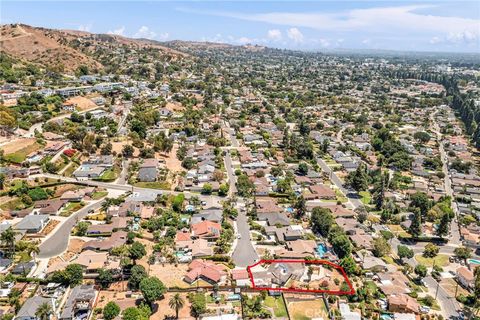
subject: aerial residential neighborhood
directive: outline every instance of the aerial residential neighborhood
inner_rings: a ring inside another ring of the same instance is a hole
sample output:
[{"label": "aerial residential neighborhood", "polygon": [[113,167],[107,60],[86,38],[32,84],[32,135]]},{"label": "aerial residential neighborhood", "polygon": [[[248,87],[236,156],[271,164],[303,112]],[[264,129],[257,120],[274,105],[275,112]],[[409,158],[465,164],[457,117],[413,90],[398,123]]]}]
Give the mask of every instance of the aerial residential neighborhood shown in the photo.
[{"label": "aerial residential neighborhood", "polygon": [[[228,40],[152,40],[159,35],[129,37],[121,32],[94,32],[30,26],[21,22],[0,25],[0,320],[191,319],[221,320],[252,319],[343,319],[347,320],[480,319],[480,93],[480,55],[465,53],[408,53],[365,51],[321,51],[284,48],[277,42],[231,44]],[[270,30],[271,39],[280,39],[279,30]],[[288,29],[290,40],[300,30]]]}]

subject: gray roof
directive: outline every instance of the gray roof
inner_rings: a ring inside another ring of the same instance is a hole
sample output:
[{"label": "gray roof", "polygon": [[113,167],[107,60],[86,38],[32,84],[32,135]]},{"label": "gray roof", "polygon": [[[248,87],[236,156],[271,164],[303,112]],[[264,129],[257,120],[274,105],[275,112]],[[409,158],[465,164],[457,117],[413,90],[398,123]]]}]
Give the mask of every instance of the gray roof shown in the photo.
[{"label": "gray roof", "polygon": [[205,220],[216,222],[221,222],[223,213],[222,209],[215,209],[211,209],[203,210],[199,213],[193,215],[191,219],[191,224],[194,224],[202,221]]},{"label": "gray roof", "polygon": [[74,317],[74,309],[76,302],[81,301],[93,301],[95,297],[96,293],[93,285],[80,285],[73,288],[66,302],[62,313],[59,319],[70,319]]},{"label": "gray roof", "polygon": [[52,308],[52,312],[53,314],[54,307],[52,298],[41,297],[39,296],[35,296],[26,300],[17,314],[16,319],[21,318],[36,318],[35,314],[37,310],[41,305],[45,303],[49,304]]},{"label": "gray roof", "polygon": [[269,226],[274,226],[278,224],[285,226],[287,226],[291,224],[291,222],[287,215],[283,212],[278,212],[280,213],[257,213],[257,216],[258,220],[263,221],[267,221]]},{"label": "gray roof", "polygon": [[29,215],[25,217],[16,225],[16,229],[23,230],[25,230],[38,229],[42,227],[43,223],[49,220],[49,216],[47,215]]},{"label": "gray roof", "polygon": [[138,174],[138,179],[139,181],[150,182],[156,181],[157,175],[157,169],[154,167],[142,167],[144,168],[140,168]]}]

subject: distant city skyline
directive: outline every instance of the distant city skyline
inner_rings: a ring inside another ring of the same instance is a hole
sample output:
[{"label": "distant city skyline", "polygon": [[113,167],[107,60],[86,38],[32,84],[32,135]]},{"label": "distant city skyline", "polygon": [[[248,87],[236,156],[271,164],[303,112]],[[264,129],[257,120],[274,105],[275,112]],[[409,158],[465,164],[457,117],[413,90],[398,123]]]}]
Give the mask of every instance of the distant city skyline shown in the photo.
[{"label": "distant city skyline", "polygon": [[96,33],[110,33],[136,38],[147,38],[161,41],[178,40],[221,42],[239,45],[246,44],[257,44],[271,47],[301,50],[364,49],[446,52],[480,52],[480,5],[478,1],[459,2],[455,1],[315,1],[306,2],[274,1],[252,2],[248,1],[166,2],[86,1],[82,2],[68,1],[2,1],[0,17],[1,23],[22,23],[41,27],[80,30]]}]

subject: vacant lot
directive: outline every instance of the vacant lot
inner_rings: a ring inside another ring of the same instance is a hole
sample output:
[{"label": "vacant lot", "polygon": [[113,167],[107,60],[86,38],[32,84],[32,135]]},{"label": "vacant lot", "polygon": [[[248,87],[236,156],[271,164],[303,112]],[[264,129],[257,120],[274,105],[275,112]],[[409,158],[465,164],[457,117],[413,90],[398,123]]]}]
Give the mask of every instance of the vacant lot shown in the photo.
[{"label": "vacant lot", "polygon": [[435,260],[435,265],[443,267],[447,266],[449,263],[449,257],[446,255],[440,254],[433,258],[427,258],[422,255],[416,255],[415,258],[416,259],[418,263],[422,264],[428,267],[432,267]]},{"label": "vacant lot", "polygon": [[68,103],[72,103],[76,104],[76,107],[77,111],[83,111],[93,109],[97,107],[97,105],[91,100],[85,97],[81,96],[77,96],[71,98],[66,101]]},{"label": "vacant lot", "polygon": [[[168,287],[174,287],[176,286],[185,288],[190,286],[186,282],[182,280],[187,271],[188,264],[179,264],[176,266],[172,264],[165,264],[164,266],[160,264],[150,265],[150,276],[156,276]],[[148,270],[148,266],[144,267]]]},{"label": "vacant lot", "polygon": [[[167,316],[174,317],[175,315],[175,310],[171,309],[168,304],[170,300],[174,293],[165,293],[164,298],[156,302],[157,306],[156,311],[150,318],[150,320],[164,320]],[[187,297],[187,293],[180,293],[181,296],[184,302],[184,307],[179,310],[179,319],[196,319],[190,315],[190,303]]]},{"label": "vacant lot", "polygon": [[294,296],[286,296],[287,306],[291,319],[296,320],[307,320],[317,318],[329,319],[324,303],[322,299],[320,298],[312,300],[302,300]]},{"label": "vacant lot", "polygon": [[36,141],[36,139],[30,139],[27,138],[23,139],[19,139],[5,145],[0,149],[4,150],[5,158],[9,161],[16,163],[20,163],[24,161],[28,155],[40,149],[40,145]]}]

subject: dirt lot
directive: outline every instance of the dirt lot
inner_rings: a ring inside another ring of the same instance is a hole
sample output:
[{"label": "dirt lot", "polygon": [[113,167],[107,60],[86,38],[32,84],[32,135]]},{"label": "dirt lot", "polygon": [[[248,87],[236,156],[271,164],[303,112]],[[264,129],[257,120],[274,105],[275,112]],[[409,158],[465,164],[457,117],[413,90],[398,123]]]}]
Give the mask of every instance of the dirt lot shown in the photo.
[{"label": "dirt lot", "polygon": [[[56,190],[55,191],[54,197],[60,197],[64,192],[69,191],[75,190],[79,188],[79,187],[73,184],[63,184],[65,185],[60,185],[56,186]],[[55,188],[50,188],[51,190],[55,189]]]},{"label": "dirt lot", "polygon": [[162,154],[160,158],[163,158],[165,161],[165,165],[170,171],[175,172],[181,171],[185,171],[185,170],[181,165],[181,161],[176,157],[176,153],[178,149],[178,144],[174,144],[173,148],[167,156],[165,156]]},{"label": "dirt lot", "polygon": [[185,110],[185,109],[180,103],[168,102],[165,108],[173,112],[181,111]]},{"label": "dirt lot", "polygon": [[44,235],[45,236],[49,234],[50,232],[54,230],[56,226],[61,222],[57,220],[50,220],[45,228],[44,228],[40,234]]},{"label": "dirt lot", "polygon": [[[126,145],[130,144],[129,142],[125,140],[125,141],[112,142],[112,151],[115,151],[117,154],[121,154],[123,146]],[[132,154],[136,157],[138,157],[139,153],[139,151],[135,146],[134,148],[134,154]]]},{"label": "dirt lot", "polygon": [[[186,282],[182,280],[184,276],[187,272],[188,264],[179,264],[176,266],[172,264],[166,264],[163,266],[160,264],[150,265],[150,276],[156,276],[168,287],[172,287],[176,286],[181,287],[190,287]],[[144,267],[148,270],[148,266]]]},{"label": "dirt lot", "polygon": [[1,147],[0,149],[4,150],[5,155],[11,154],[30,146],[36,143],[36,139],[34,138],[21,138],[13,141]]},{"label": "dirt lot", "polygon": [[315,299],[308,298],[308,300],[304,298],[300,295],[284,295],[287,302],[287,307],[291,316],[292,320],[302,320],[318,318],[328,319],[329,318],[327,314],[325,306],[321,298]]},{"label": "dirt lot", "polygon": [[103,290],[99,292],[98,301],[96,306],[97,308],[101,308],[105,307],[106,304],[111,301],[115,301],[119,306],[121,310],[125,310],[127,308],[131,307],[135,307],[137,303],[137,299],[133,297],[131,298],[127,298],[125,292],[105,291]]},{"label": "dirt lot", "polygon": [[76,109],[79,111],[83,111],[92,109],[97,107],[97,106],[94,102],[87,98],[82,96],[78,96],[70,98],[65,102],[69,103],[73,103],[77,105]]},{"label": "dirt lot", "polygon": [[[157,306],[156,311],[150,318],[150,320],[161,320],[165,319],[165,316],[175,316],[175,311],[169,307],[168,303],[171,298],[175,293],[166,293],[163,300],[157,301]],[[185,303],[183,308],[179,309],[179,319],[195,319],[190,314],[190,303],[188,300],[186,293],[180,293]]]}]

